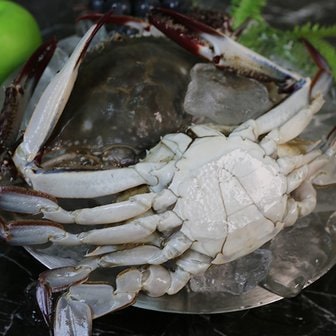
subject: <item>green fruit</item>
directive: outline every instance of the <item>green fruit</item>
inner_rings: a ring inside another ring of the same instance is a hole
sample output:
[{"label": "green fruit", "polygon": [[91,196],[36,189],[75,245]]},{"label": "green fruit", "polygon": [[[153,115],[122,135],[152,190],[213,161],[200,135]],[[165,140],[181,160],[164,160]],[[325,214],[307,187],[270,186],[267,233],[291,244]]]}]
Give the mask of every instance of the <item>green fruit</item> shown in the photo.
[{"label": "green fruit", "polygon": [[7,78],[9,74],[15,70],[19,66],[26,61],[33,52],[40,44],[42,40],[39,28],[34,18],[27,10],[15,3],[7,0],[0,0],[0,84]]}]

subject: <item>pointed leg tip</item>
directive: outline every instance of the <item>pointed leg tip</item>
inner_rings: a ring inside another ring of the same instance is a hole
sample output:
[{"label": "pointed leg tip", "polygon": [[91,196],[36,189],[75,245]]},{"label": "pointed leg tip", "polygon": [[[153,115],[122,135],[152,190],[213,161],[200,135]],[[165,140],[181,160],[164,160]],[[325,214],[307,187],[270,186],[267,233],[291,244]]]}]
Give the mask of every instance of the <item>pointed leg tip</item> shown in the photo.
[{"label": "pointed leg tip", "polygon": [[319,69],[323,70],[323,71],[328,73],[331,74],[331,69],[327,61],[321,54],[315,46],[307,39],[302,37],[300,40],[304,45],[306,49],[307,49],[313,60]]},{"label": "pointed leg tip", "polygon": [[44,286],[48,287],[54,293],[60,292],[66,290],[71,286],[83,283],[87,281],[89,276],[92,271],[91,267],[73,266],[66,266],[62,267],[53,269],[42,272],[39,276],[38,281]]},{"label": "pointed leg tip", "polygon": [[40,282],[38,282],[36,289],[36,298],[39,308],[46,323],[49,327],[52,323],[51,317],[52,315],[52,293],[51,289],[47,286]]},{"label": "pointed leg tip", "polygon": [[10,235],[5,221],[0,215],[0,241],[4,241],[8,242],[10,238]]}]

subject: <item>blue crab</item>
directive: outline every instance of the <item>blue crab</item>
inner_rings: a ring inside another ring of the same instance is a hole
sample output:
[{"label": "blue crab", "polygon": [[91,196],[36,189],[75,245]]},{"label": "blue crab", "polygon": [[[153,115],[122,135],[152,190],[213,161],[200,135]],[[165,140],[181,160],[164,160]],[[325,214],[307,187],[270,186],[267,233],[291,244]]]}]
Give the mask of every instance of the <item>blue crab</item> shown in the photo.
[{"label": "blue crab", "polygon": [[[87,46],[99,28],[111,15],[105,16],[84,35],[64,67],[54,78],[44,92],[32,116],[21,143],[17,147],[13,155],[14,164],[32,189],[28,190],[11,186],[0,188],[1,209],[17,212],[43,215],[45,220],[18,221],[1,224],[1,236],[13,245],[36,245],[49,243],[70,246],[97,246],[76,266],[50,270],[40,275],[38,297],[42,310],[48,319],[51,313],[50,299],[51,293],[66,291],[59,298],[56,309],[55,335],[89,333],[92,319],[132,304],[141,290],[151,296],[173,295],[186,285],[192,276],[204,272],[213,264],[229,262],[249,253],[273,238],[285,227],[295,224],[297,219],[312,212],[316,206],[315,178],[326,171],[327,164],[335,154],[335,130],[331,133],[324,147],[310,149],[305,154],[278,156],[278,148],[298,136],[321,108],[330,83],[328,67],[313,47],[307,44],[320,68],[318,75],[312,80],[291,72],[244,47],[225,35],[184,15],[169,10],[159,9],[152,12],[149,26],[144,27],[139,21],[117,16],[111,17],[114,22],[128,23],[141,28],[144,32],[157,34],[158,29],[193,53],[213,62],[219,67],[237,71],[242,74],[274,82],[286,96],[282,102],[260,117],[244,122],[225,136],[218,126],[194,125],[185,132],[167,134],[152,148],[140,162],[126,167],[88,171],[45,171],[36,158],[56,125],[73,88]],[[116,194],[142,185],[147,186],[149,192],[139,192],[125,200],[91,208],[84,208],[68,211],[59,205],[56,198],[93,198]],[[84,284],[91,274],[97,268],[125,267],[111,284]],[[84,225],[109,225],[79,233],[68,233],[63,226],[69,223]]]}]

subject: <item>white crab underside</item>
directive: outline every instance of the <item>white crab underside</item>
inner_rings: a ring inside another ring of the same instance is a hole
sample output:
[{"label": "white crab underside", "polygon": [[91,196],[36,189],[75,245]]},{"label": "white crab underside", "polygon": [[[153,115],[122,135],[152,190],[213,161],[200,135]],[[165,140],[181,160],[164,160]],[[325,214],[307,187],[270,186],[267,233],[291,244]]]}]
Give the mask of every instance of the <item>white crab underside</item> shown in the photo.
[{"label": "white crab underside", "polygon": [[[261,147],[249,140],[243,140],[239,137],[226,138],[221,136],[196,139],[188,150],[176,164],[176,172],[171,185],[168,187],[179,197],[174,211],[183,221],[182,232],[190,239],[195,242],[193,248],[214,258],[219,250],[224,254],[221,262],[230,260],[241,254],[241,246],[244,246],[244,250],[252,251],[278,233],[283,225],[281,224],[286,212],[287,200],[287,182],[276,161],[266,155]],[[215,262],[220,262],[218,258]]]}]

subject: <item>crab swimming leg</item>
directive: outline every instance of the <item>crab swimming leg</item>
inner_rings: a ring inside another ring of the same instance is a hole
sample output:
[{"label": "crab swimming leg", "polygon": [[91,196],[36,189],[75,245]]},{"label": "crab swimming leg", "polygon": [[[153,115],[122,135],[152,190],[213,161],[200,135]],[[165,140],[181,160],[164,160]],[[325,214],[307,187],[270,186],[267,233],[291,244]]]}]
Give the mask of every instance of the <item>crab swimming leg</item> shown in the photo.
[{"label": "crab swimming leg", "polygon": [[[169,273],[163,266],[149,266],[144,272],[137,269],[130,269],[126,272],[119,275],[116,280],[116,289],[111,285],[97,283],[74,285],[58,299],[54,315],[54,335],[91,335],[92,324],[92,320],[111,312],[122,309],[134,303],[138,292],[142,289],[149,289],[151,293],[161,293],[169,281]],[[42,308],[43,315],[48,315],[49,310]],[[40,306],[44,307],[46,303],[40,299]],[[148,280],[144,280],[144,274],[148,275]]]},{"label": "crab swimming leg", "polygon": [[[139,292],[144,290],[149,296],[157,297],[167,294],[172,295],[181,290],[193,275],[205,272],[210,265],[211,257],[192,251],[188,251],[182,256],[176,259],[175,271],[171,271],[160,265],[149,265],[152,256],[157,254],[159,250],[152,246],[142,246],[126,251],[121,251],[100,257],[100,267],[114,267],[118,265],[134,266],[118,274],[115,288],[107,284],[83,284],[94,269],[94,262],[84,261],[76,267],[66,267],[44,272],[39,277],[40,286],[37,293],[38,302],[44,315],[49,318],[51,314],[51,297],[52,293],[68,289],[59,299],[56,306],[54,330],[56,334],[64,334],[64,330],[77,330],[83,325],[88,328],[88,336],[91,326],[91,320],[134,303]],[[65,334],[70,335],[77,335],[73,331]]]}]

